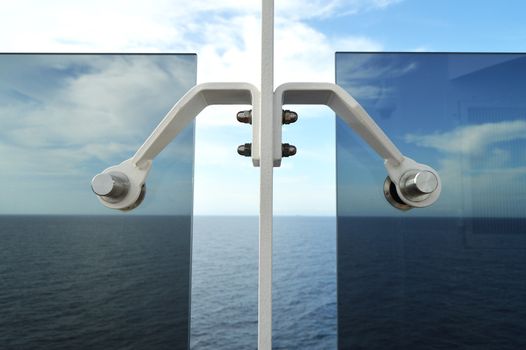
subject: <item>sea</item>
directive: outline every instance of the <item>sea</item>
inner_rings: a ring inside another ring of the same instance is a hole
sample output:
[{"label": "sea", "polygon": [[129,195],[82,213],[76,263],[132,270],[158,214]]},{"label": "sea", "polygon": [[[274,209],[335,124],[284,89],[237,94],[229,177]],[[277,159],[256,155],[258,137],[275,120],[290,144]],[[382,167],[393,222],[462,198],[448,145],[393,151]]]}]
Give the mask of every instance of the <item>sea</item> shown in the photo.
[{"label": "sea", "polygon": [[[257,349],[258,217],[98,216],[0,216],[0,349],[230,349]],[[273,295],[273,341],[275,349],[336,349],[336,252],[335,218],[305,218],[285,217],[276,219],[274,236]]]},{"label": "sea", "polygon": [[[258,221],[257,217],[117,216],[0,216],[0,349],[257,349],[257,303]],[[275,217],[273,243],[273,349],[526,349],[526,221],[522,219],[298,217]]]}]

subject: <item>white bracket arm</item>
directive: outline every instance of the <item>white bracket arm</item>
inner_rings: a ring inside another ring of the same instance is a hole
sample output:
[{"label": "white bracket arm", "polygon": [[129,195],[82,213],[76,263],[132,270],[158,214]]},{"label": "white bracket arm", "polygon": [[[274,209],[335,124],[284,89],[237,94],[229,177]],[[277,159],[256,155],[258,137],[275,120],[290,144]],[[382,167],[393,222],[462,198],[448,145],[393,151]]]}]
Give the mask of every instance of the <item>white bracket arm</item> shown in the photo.
[{"label": "white bracket arm", "polygon": [[[143,167],[153,160],[157,154],[165,148],[202,110],[211,105],[239,105],[241,104],[253,106],[252,119],[253,130],[257,131],[259,125],[259,92],[256,87],[248,83],[204,83],[196,86],[187,92],[174,106],[167,114],[150,136],[134,155],[133,162],[139,167]],[[257,139],[257,132],[252,136]]]},{"label": "white bracket arm", "polygon": [[[388,137],[356,100],[338,85],[331,83],[286,83],[277,88],[274,95],[274,166],[279,166],[281,159],[281,144],[282,140],[281,121],[281,111],[286,104],[309,105],[327,105],[354,130],[383,158],[391,183],[386,182],[384,186],[384,193],[389,202],[398,208],[404,210],[414,207],[425,207],[430,205],[438,199],[441,189],[440,177],[436,171],[427,165],[417,163],[413,160],[404,156]],[[390,184],[394,184],[394,189]]]},{"label": "white bracket arm", "polygon": [[94,177],[92,181],[92,188],[104,205],[113,209],[128,210],[135,208],[144,198],[146,178],[151,168],[153,159],[206,107],[212,105],[252,105],[252,115],[253,137],[252,158],[255,165],[259,164],[259,155],[260,93],[256,87],[247,83],[207,83],[198,85],[189,90],[173,107],[138,150],[133,157],[116,166],[111,167]]},{"label": "white bracket arm", "polygon": [[[399,209],[405,210],[416,207],[425,207],[434,203],[439,197],[441,190],[440,177],[434,169],[404,156],[356,100],[338,85],[330,83],[287,83],[277,88],[274,94],[273,109],[273,166],[280,166],[282,155],[282,115],[283,105],[289,104],[306,105],[327,105],[366,141],[383,159],[388,175],[384,187],[384,193],[388,201]],[[255,167],[260,165],[261,125],[260,91],[254,86],[247,83],[207,83],[198,85],[187,92],[172,108],[133,157],[118,165],[106,169],[92,179],[92,188],[104,205],[113,209],[128,210],[135,208],[144,199],[146,178],[151,168],[153,159],[206,107],[212,105],[232,105],[237,104],[252,105],[252,160]]]}]

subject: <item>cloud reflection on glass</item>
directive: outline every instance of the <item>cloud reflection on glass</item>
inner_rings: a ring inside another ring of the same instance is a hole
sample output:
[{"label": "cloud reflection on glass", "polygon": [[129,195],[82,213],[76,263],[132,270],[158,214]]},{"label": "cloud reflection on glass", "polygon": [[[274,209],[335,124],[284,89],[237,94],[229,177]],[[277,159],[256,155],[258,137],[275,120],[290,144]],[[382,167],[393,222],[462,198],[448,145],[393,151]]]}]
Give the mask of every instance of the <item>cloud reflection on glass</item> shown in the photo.
[{"label": "cloud reflection on glass", "polygon": [[526,237],[526,128],[526,55],[511,54],[339,53],[337,57],[337,81],[357,99],[407,156],[424,161],[438,170],[444,186],[440,198],[432,207],[401,213],[390,207],[380,191],[385,171],[375,155],[341,122],[337,121],[338,253],[338,348],[422,349],[483,347],[487,349],[516,349],[526,347],[524,313],[526,306],[525,261]]}]

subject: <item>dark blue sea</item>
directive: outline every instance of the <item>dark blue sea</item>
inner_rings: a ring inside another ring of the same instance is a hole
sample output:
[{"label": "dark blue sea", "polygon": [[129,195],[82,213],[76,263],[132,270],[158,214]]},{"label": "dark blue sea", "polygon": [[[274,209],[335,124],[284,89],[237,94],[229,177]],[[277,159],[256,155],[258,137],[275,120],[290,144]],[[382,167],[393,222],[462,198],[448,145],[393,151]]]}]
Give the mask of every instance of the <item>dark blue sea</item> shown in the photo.
[{"label": "dark blue sea", "polygon": [[[201,217],[195,219],[193,263],[192,316],[191,345],[193,349],[257,349],[257,295],[258,263],[258,220],[254,217]],[[336,349],[336,218],[277,217],[274,222],[273,249],[273,349]]]},{"label": "dark blue sea", "polygon": [[[0,216],[0,349],[257,349],[257,217],[195,217],[130,216],[80,217],[68,216]],[[277,217],[275,221],[273,275],[273,348],[278,349],[526,349],[526,227],[524,219],[378,218]]]},{"label": "dark blue sea", "polygon": [[0,349],[184,349],[187,341],[188,295],[189,282],[190,218],[184,217],[111,217],[1,216],[0,221]]},{"label": "dark blue sea", "polygon": [[526,349],[526,218],[373,218],[339,217],[338,222],[338,339],[339,349],[389,349],[498,350],[513,350]]},{"label": "dark blue sea", "polygon": [[[190,243],[191,217],[133,216],[102,217],[67,216],[0,216],[0,349],[188,349],[257,349],[257,291],[258,221],[257,217],[195,217],[193,224],[193,252]],[[277,220],[274,238],[274,342],[277,349],[309,348],[328,349],[336,347],[336,254],[335,218],[282,218]],[[190,261],[193,269],[190,283]],[[191,311],[191,327],[187,322]]]}]

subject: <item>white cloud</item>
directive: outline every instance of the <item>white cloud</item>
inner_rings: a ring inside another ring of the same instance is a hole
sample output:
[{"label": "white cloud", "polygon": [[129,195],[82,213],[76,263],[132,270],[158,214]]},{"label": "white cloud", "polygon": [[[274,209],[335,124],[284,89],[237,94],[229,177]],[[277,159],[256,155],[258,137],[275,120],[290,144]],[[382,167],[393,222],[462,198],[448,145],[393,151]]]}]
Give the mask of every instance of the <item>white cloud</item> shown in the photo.
[{"label": "white cloud", "polygon": [[[0,108],[2,123],[7,120],[9,127],[0,131],[3,140],[11,142],[21,147],[34,148],[72,148],[71,152],[94,149],[101,145],[106,146],[106,154],[116,152],[120,154],[125,150],[136,148],[148,134],[144,129],[150,128],[161,119],[165,111],[173,102],[173,96],[180,96],[192,80],[187,71],[191,69],[191,63],[172,58],[173,62],[164,64],[156,59],[147,59],[137,56],[133,58],[113,57],[92,57],[92,63],[85,62],[87,71],[77,76],[70,74],[62,80],[46,81],[38,88],[39,83],[29,87],[19,86],[21,94],[29,96],[38,103],[29,108],[24,101],[17,104],[9,103],[6,108]],[[5,82],[7,90],[20,83],[16,78]],[[48,69],[47,62],[41,62],[39,73],[35,67],[35,76]],[[127,144],[129,146],[111,147],[106,140]],[[11,67],[16,71],[22,71],[26,68],[22,61],[18,67]],[[24,61],[32,60],[34,65],[40,59],[25,57]],[[152,86],[162,91],[174,91],[170,94],[152,90]]]},{"label": "white cloud", "polygon": [[[223,1],[205,0],[191,2],[180,0],[153,0],[148,2],[137,0],[115,0],[109,1],[99,0],[81,1],[53,0],[46,1],[26,0],[3,0],[0,21],[3,27],[8,29],[0,32],[0,42],[7,44],[8,50],[68,50],[122,51],[150,49],[156,51],[170,48],[179,49],[187,45],[188,35],[196,35],[207,24],[221,22],[239,31],[251,29],[234,20],[239,16],[259,16],[261,0],[227,0]],[[307,2],[296,0],[276,1],[275,7],[277,16],[290,20],[301,20],[354,14],[375,9],[383,9],[401,0],[315,0]]]},{"label": "white cloud", "polygon": [[[385,62],[382,56],[359,55],[354,56],[352,60],[340,60],[338,64],[338,68],[340,79],[339,84],[351,93],[358,100],[366,100],[380,101],[385,104],[393,104],[396,90],[389,86],[389,84],[384,82],[386,80],[401,77],[414,71],[418,68],[417,62]],[[380,81],[378,83],[371,85],[372,80]],[[376,51],[382,50],[377,48]]]},{"label": "white cloud", "polygon": [[[32,0],[2,1],[0,16],[0,43],[3,51],[36,52],[196,52],[198,56],[198,82],[217,81],[246,81],[259,84],[260,48],[260,1],[208,0],[190,2],[179,0],[156,0],[147,2],[136,0],[102,0],[80,1],[52,0],[44,2]],[[167,91],[174,91],[168,81],[179,78],[183,79],[193,71],[177,71],[167,80],[163,80],[163,72],[144,74],[150,68],[139,65],[134,73],[111,87],[96,83],[109,74],[119,74],[119,67],[110,66],[96,74],[87,75],[73,81],[54,102],[60,106],[70,100],[75,119],[69,118],[60,108],[47,106],[45,110],[29,113],[10,136],[12,141],[31,148],[49,146],[50,141],[63,144],[75,143],[83,157],[95,157],[101,144],[116,157],[140,144],[166,111],[146,118],[136,106],[143,105],[145,110],[160,105],[172,105],[177,98],[166,98],[169,94],[156,95],[151,86]],[[338,0],[302,2],[298,0],[276,1],[275,58],[275,85],[290,81],[334,81],[334,52],[338,50],[381,50],[383,46],[371,38],[349,34],[326,34],[309,24],[308,20],[350,15],[387,7],[401,0]],[[206,177],[196,177],[196,207],[208,212],[213,207],[207,200],[211,193],[233,193],[240,186],[229,185],[218,188],[207,172]],[[212,171],[210,167],[218,157],[224,157],[224,147],[210,146],[198,135],[196,141],[196,174]],[[235,124],[235,112],[228,119],[216,117],[233,110],[227,107],[207,110],[197,121],[198,130],[204,126],[212,126],[219,131]],[[239,195],[239,206],[254,209],[255,195],[247,187],[243,196]],[[224,137],[216,142],[235,147],[246,139],[226,142]],[[127,94],[129,81],[133,82],[136,95]],[[102,138],[113,138],[113,146],[102,142]],[[44,121],[47,129],[39,129],[37,121]],[[110,104],[119,108],[115,111],[104,110]],[[130,120],[137,124],[138,128],[130,128]],[[77,122],[86,126],[78,129]],[[43,100],[49,101],[48,95]]]},{"label": "white cloud", "polygon": [[8,74],[2,73],[3,80],[0,84],[0,98],[5,99],[0,106],[0,161],[4,177],[10,178],[10,187],[23,188],[25,182],[50,181],[43,177],[70,178],[86,178],[86,185],[93,174],[93,162],[109,166],[131,157],[173,102],[173,96],[181,96],[194,79],[186,72],[193,69],[192,60],[166,56],[162,57],[60,56],[3,56],[0,66],[4,69],[8,66]]},{"label": "white cloud", "polygon": [[[334,81],[334,52],[338,50],[379,50],[383,47],[373,40],[363,37],[347,36],[343,38],[328,36],[303,22],[289,20],[285,21],[277,20],[275,32],[275,72],[274,76],[275,86],[290,81]],[[246,81],[258,85],[260,80],[260,36],[259,19],[254,14],[232,18],[238,26],[234,26],[220,22],[211,22],[203,25],[202,35],[202,44],[198,47],[191,48],[198,52],[199,67],[198,72],[198,81]]]},{"label": "white cloud", "polygon": [[[191,2],[158,0],[146,3],[142,1],[49,1],[45,2],[22,0],[8,2],[1,7],[0,22],[6,30],[0,31],[0,42],[4,51],[64,51],[71,52],[88,51],[105,52],[162,51],[197,52],[199,56],[199,81],[225,80],[259,82],[260,23],[259,19],[260,1],[203,1]],[[333,80],[333,53],[337,50],[379,50],[382,46],[370,39],[362,37],[329,37],[303,22],[304,19],[354,13],[385,7],[399,1],[363,0],[301,2],[297,0],[281,1],[276,4],[276,82],[291,80]]]},{"label": "white cloud", "polygon": [[521,163],[514,160],[517,150],[503,143],[526,139],[526,121],[516,120],[463,126],[450,131],[425,135],[406,135],[406,141],[425,147],[433,148],[441,152],[438,170],[442,181],[443,189],[440,200],[433,206],[438,210],[442,210],[447,215],[471,216],[486,213],[505,216],[522,216],[522,205],[513,205],[509,203],[522,203],[526,193],[522,184],[526,178],[526,169]]},{"label": "white cloud", "polygon": [[316,0],[312,0],[308,2],[297,0],[289,0],[287,1],[277,1],[275,5],[278,15],[285,17],[300,19],[307,19],[315,17],[323,18],[339,16],[345,16],[378,9],[383,9],[400,2],[404,0]]},{"label": "white cloud", "polygon": [[405,135],[406,142],[414,143],[420,146],[430,147],[444,152],[471,155],[480,155],[485,153],[489,147],[504,141],[510,141],[520,139],[526,139],[526,121],[522,120],[516,120],[514,121],[505,121],[490,123],[463,126],[447,132],[424,135],[412,134]]}]

